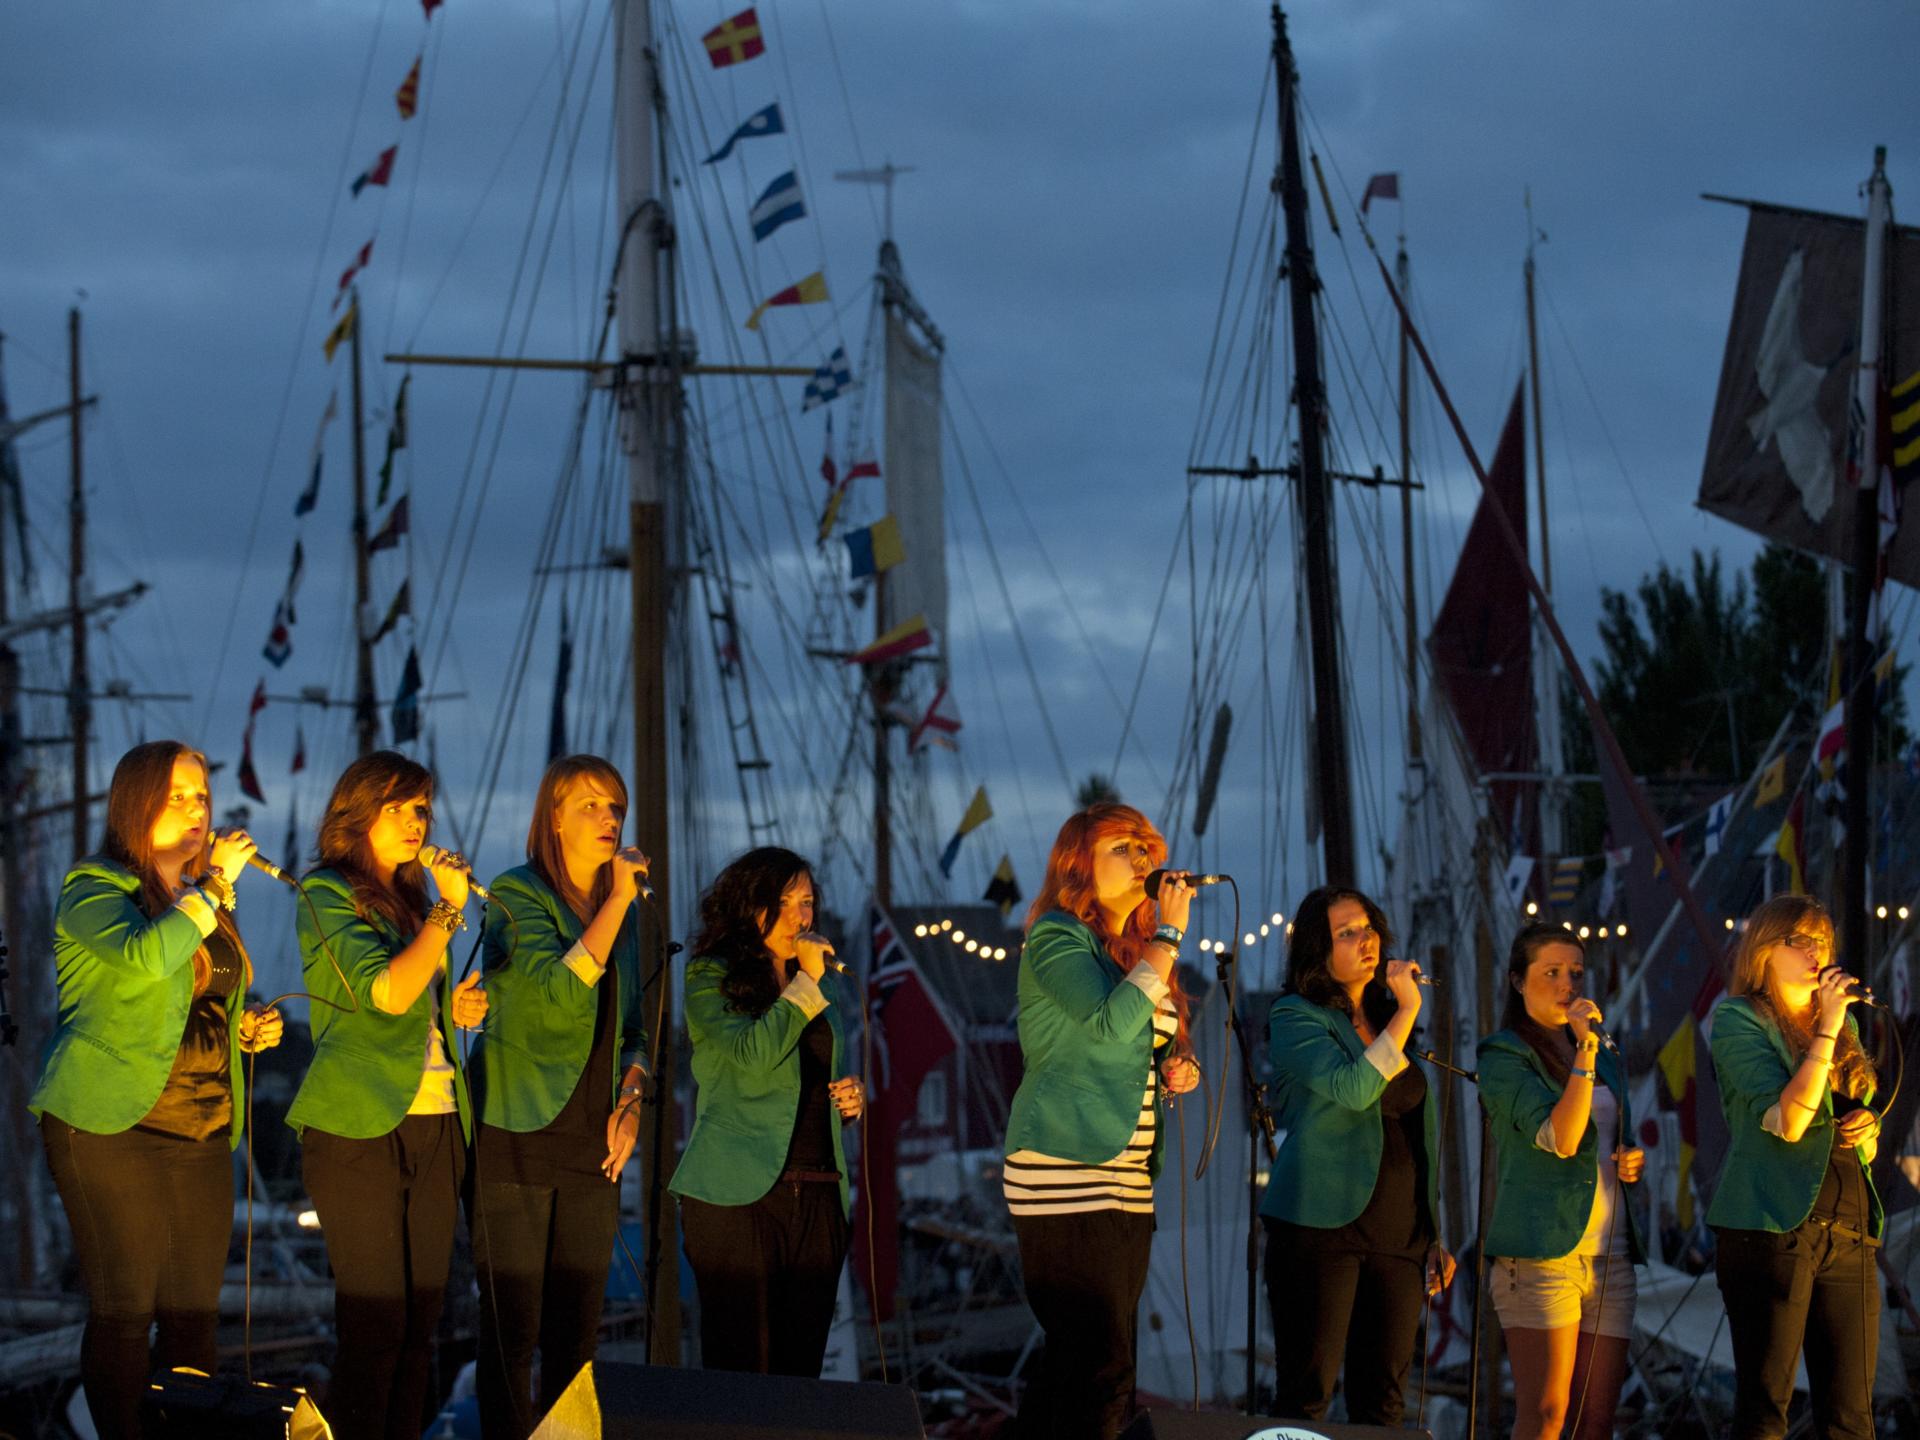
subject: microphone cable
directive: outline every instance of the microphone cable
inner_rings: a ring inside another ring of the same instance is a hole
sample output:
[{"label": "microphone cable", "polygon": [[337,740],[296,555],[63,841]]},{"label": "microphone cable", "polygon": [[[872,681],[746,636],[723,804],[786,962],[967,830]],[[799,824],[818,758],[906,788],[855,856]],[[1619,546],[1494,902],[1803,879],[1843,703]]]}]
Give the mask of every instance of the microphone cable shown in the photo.
[{"label": "microphone cable", "polygon": [[[1204,1177],[1217,1146],[1225,1108],[1225,1094],[1232,1068],[1231,1058],[1236,1039],[1238,992],[1238,962],[1240,950],[1241,899],[1236,880],[1231,875],[1223,877],[1232,890],[1234,901],[1234,923],[1228,950],[1231,960],[1222,964],[1227,1002],[1224,1026],[1223,1062],[1220,1068],[1217,1097],[1210,1106],[1202,1153],[1194,1174],[1195,1181]],[[1254,1079],[1250,1073],[1244,1077],[1250,1097],[1254,1092]],[[1227,962],[1232,965],[1232,979],[1225,979]],[[1250,1111],[1247,1119],[1250,1127],[1258,1122]],[[1250,1051],[1246,1059],[1251,1062]]]}]

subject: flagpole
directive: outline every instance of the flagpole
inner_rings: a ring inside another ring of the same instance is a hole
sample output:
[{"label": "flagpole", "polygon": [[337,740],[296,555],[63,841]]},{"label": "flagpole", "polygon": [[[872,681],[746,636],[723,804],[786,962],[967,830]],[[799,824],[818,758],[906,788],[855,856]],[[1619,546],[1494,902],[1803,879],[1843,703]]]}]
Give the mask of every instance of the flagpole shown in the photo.
[{"label": "flagpole", "polygon": [[362,320],[358,313],[358,290],[355,284],[349,297],[351,380],[353,504],[352,535],[353,542],[355,595],[352,621],[355,633],[356,657],[354,710],[357,754],[363,757],[375,750],[379,739],[372,645],[367,632],[366,616],[370,598],[369,520],[367,506],[361,343]]},{"label": "flagpole", "polygon": [[1887,234],[1891,217],[1891,193],[1884,169],[1885,146],[1876,147],[1868,190],[1859,356],[1853,405],[1856,442],[1853,505],[1853,570],[1848,621],[1846,710],[1847,758],[1844,799],[1845,833],[1842,857],[1841,959],[1863,974],[1871,972],[1875,960],[1868,952],[1867,854],[1871,846],[1869,822],[1876,698],[1872,672],[1879,638],[1867,632],[1876,585],[1879,551],[1879,432]]}]

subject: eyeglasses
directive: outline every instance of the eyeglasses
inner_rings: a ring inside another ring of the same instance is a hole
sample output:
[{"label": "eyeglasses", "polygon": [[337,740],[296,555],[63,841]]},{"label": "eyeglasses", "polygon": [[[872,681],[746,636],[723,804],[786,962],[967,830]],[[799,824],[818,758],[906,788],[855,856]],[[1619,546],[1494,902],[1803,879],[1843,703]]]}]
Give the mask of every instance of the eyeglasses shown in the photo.
[{"label": "eyeglasses", "polygon": [[1346,927],[1333,933],[1334,941],[1343,944],[1354,944],[1369,936],[1377,936],[1378,930],[1369,922],[1356,926]]},{"label": "eyeglasses", "polygon": [[1794,932],[1783,938],[1782,943],[1798,951],[1808,954],[1817,954],[1831,952],[1832,942],[1824,937],[1798,932]]}]

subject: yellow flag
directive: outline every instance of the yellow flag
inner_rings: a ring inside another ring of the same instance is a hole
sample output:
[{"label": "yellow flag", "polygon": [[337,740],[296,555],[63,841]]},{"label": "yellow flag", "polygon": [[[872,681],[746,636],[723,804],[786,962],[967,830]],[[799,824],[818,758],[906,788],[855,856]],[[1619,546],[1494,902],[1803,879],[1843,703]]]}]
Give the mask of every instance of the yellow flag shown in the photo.
[{"label": "yellow flag", "polygon": [[1787,758],[1783,755],[1774,760],[1759,776],[1754,801],[1756,806],[1769,804],[1783,796],[1786,774]]},{"label": "yellow flag", "polygon": [[1682,1229],[1692,1228],[1694,1208],[1690,1177],[1696,1146],[1688,1137],[1695,1130],[1696,1112],[1695,1078],[1696,1074],[1695,1026],[1692,1015],[1688,1013],[1657,1055],[1657,1062],[1671,1100],[1679,1111],[1681,1136],[1675,1200],[1676,1216]]},{"label": "yellow flag", "polygon": [[984,823],[994,815],[984,787],[979,786],[976,791],[958,827],[957,834],[964,836]]},{"label": "yellow flag", "polygon": [[353,335],[357,319],[357,302],[351,305],[325,339],[323,346],[326,360],[330,362],[338,346]]}]

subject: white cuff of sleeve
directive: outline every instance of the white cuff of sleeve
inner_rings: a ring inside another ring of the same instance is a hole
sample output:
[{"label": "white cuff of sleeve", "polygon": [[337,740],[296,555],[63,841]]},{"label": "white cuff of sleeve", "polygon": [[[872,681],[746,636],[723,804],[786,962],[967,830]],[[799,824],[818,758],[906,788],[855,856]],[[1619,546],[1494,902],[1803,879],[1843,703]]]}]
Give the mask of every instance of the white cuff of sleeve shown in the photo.
[{"label": "white cuff of sleeve", "polygon": [[1553,1127],[1551,1115],[1543,1121],[1534,1138],[1535,1147],[1559,1158],[1569,1158],[1577,1152],[1562,1152],[1558,1147],[1556,1134]]},{"label": "white cuff of sleeve", "polygon": [[216,911],[214,906],[199,889],[188,889],[179,896],[175,903],[176,908],[189,916],[194,922],[203,938],[211,935],[216,927]]},{"label": "white cuff of sleeve", "polygon": [[583,941],[578,941],[562,956],[562,964],[586,985],[595,986],[605,972],[605,968],[585,946]]},{"label": "white cuff of sleeve", "polygon": [[1151,965],[1143,962],[1135,966],[1129,974],[1126,981],[1142,991],[1157,1007],[1170,993],[1170,986]]},{"label": "white cuff of sleeve", "polygon": [[780,998],[793,1004],[805,1014],[809,1021],[821,1013],[827,1006],[829,1002],[816,981],[802,970],[791,979],[781,993]]},{"label": "white cuff of sleeve", "polygon": [[389,1006],[390,986],[390,968],[383,968],[375,978],[370,988],[370,998],[374,1007],[383,1013],[391,1014],[398,1013]]},{"label": "white cuff of sleeve", "polygon": [[1785,1140],[1782,1106],[1777,1100],[1764,1113],[1760,1122],[1763,1131]]},{"label": "white cuff of sleeve", "polygon": [[1386,1079],[1391,1080],[1407,1067],[1408,1062],[1400,1046],[1390,1031],[1384,1030],[1365,1049],[1364,1056]]}]

